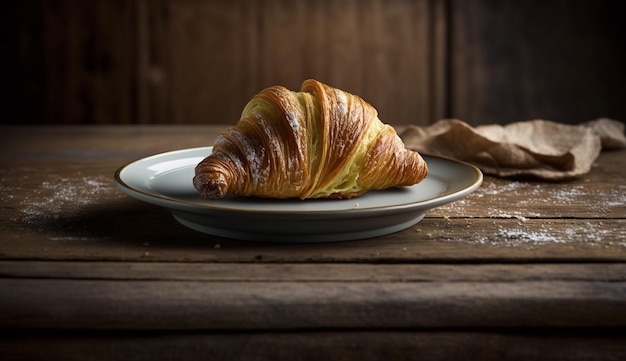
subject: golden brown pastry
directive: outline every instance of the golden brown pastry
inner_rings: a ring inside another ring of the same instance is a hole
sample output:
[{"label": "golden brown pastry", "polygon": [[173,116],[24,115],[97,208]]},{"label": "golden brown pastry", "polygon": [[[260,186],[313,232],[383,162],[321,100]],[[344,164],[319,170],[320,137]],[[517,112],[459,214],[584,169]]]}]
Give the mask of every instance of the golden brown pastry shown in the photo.
[{"label": "golden brown pastry", "polygon": [[220,198],[230,193],[246,196],[273,198],[349,198],[361,195],[369,190],[416,184],[425,178],[428,172],[427,164],[417,152],[406,149],[393,128],[379,121],[376,109],[359,97],[323,84],[315,80],[305,80],[298,93],[279,86],[270,87],[255,95],[245,107],[239,122],[226,130],[218,137],[211,154],[196,166],[193,184],[202,197],[210,199]]}]

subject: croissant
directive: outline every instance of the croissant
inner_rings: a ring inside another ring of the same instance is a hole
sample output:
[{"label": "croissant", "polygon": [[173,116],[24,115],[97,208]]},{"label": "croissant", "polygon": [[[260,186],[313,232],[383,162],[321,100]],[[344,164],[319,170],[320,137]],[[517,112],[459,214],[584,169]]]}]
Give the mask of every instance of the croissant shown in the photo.
[{"label": "croissant", "polygon": [[428,168],[420,154],[406,148],[394,129],[381,121],[375,108],[357,96],[310,79],[304,81],[299,92],[291,91],[281,86],[270,87],[255,95],[244,108],[241,117],[237,124],[228,128],[217,138],[211,154],[196,165],[193,183],[200,196],[209,199],[217,199],[231,193],[243,196],[252,196],[268,198],[350,198],[358,196],[369,190],[412,185],[421,181],[427,176]]}]

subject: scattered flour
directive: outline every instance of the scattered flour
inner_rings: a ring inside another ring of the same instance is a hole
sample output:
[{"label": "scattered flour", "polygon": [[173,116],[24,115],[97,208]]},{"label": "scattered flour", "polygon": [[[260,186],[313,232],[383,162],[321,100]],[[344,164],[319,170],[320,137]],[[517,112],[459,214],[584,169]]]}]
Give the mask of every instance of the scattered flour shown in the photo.
[{"label": "scattered flour", "polygon": [[507,240],[517,240],[521,242],[543,243],[546,242],[561,243],[565,243],[564,240],[555,237],[545,232],[541,231],[530,231],[519,229],[505,229],[501,227],[498,232],[498,236]]},{"label": "scattered flour", "polygon": [[[607,190],[590,189],[583,184],[560,184],[556,186],[538,182],[509,181],[498,179],[494,179],[489,182],[485,182],[481,187],[467,197],[455,202],[440,207],[436,210],[464,216],[471,213],[470,207],[479,201],[482,207],[487,207],[488,217],[495,218],[517,218],[523,221],[527,218],[540,218],[544,216],[555,216],[554,209],[560,212],[556,217],[567,217],[572,204],[583,204],[591,209],[591,211],[599,216],[615,211],[614,207],[623,207],[626,213],[626,184]],[[518,201],[514,204],[503,203],[511,200],[506,197],[510,196]]]},{"label": "scattered flour", "polygon": [[601,247],[605,248],[612,247],[626,248],[626,234],[616,237],[615,230],[607,227],[601,222],[595,222],[589,221],[582,225],[577,225],[564,230],[560,225],[558,232],[552,228],[553,224],[551,221],[546,224],[536,224],[532,227],[525,224],[518,224],[517,226],[505,225],[498,225],[496,234],[494,238],[482,237],[476,238],[466,237],[461,240],[456,237],[443,240],[446,241],[467,242],[469,243],[499,247],[516,248],[522,247],[529,248],[554,244],[577,244],[586,247]]},{"label": "scattered flour", "polygon": [[[19,202],[17,212],[11,220],[27,225],[36,230],[48,229],[49,241],[87,241],[95,239],[84,234],[76,235],[60,234],[56,231],[81,230],[81,217],[87,209],[113,197],[121,197],[122,195],[114,191],[114,185],[110,178],[102,176],[69,178],[52,175]],[[13,193],[14,189],[10,187],[5,187],[9,193]]]},{"label": "scattered flour", "polygon": [[51,175],[50,179],[42,183],[40,187],[34,190],[32,194],[20,202],[21,222],[32,224],[44,220],[57,219],[62,215],[75,214],[85,207],[93,204],[105,194],[114,193],[111,181],[103,176],[99,177],[65,178]]},{"label": "scattered flour", "polygon": [[[577,243],[589,247],[615,247],[626,248],[626,234],[615,234],[616,230],[603,224],[601,220],[596,221],[592,220],[585,222],[582,226],[578,223],[573,222],[570,228],[564,231],[562,226],[555,229],[552,221],[529,221],[547,216],[560,218],[559,222],[567,222],[568,212],[573,204],[583,204],[599,217],[610,212],[616,213],[615,207],[623,207],[626,212],[626,185],[620,185],[610,190],[601,191],[587,188],[584,183],[549,185],[542,183],[494,179],[485,183],[473,193],[458,201],[437,208],[433,213],[437,214],[456,215],[464,217],[475,213],[477,202],[487,212],[486,216],[493,219],[498,231],[494,237],[476,237],[464,229],[462,237],[452,234],[437,239],[447,242],[465,242],[504,247],[531,247],[554,244]],[[502,203],[509,201],[507,195],[519,201],[515,204]],[[498,219],[507,220],[518,220],[513,224]],[[476,217],[484,217],[486,214],[477,214]]]}]

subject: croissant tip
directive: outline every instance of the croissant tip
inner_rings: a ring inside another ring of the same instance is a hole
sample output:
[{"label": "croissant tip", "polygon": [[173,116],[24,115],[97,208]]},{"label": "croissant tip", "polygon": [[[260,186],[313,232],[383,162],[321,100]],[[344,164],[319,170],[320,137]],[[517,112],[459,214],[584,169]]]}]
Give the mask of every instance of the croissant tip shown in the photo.
[{"label": "croissant tip", "polygon": [[201,197],[207,199],[217,199],[222,198],[226,195],[228,188],[228,184],[223,174],[221,173],[214,173],[210,174],[202,173],[198,173],[193,179],[193,184],[196,189]]}]

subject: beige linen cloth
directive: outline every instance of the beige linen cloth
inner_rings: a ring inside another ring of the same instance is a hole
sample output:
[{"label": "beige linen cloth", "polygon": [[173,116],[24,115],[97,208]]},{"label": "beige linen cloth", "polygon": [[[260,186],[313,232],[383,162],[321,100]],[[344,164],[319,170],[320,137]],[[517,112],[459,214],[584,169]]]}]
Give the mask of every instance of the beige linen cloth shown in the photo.
[{"label": "beige linen cloth", "polygon": [[440,155],[469,162],[477,166],[486,174],[503,177],[530,177],[551,180],[562,180],[576,177],[587,173],[602,149],[614,149],[626,147],[626,140],[623,123],[607,118],[600,118],[577,125],[570,125],[544,120],[534,120],[518,122],[503,126],[499,125],[484,125],[473,127],[462,121],[454,119],[444,119],[426,127],[410,126],[399,134],[407,147],[426,154]]}]

